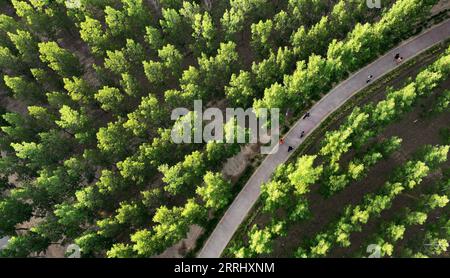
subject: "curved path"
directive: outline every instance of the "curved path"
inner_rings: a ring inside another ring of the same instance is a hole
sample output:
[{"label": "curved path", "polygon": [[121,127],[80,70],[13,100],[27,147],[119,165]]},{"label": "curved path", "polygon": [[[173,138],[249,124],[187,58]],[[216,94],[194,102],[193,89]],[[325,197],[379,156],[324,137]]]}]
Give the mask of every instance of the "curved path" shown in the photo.
[{"label": "curved path", "polygon": [[[450,37],[450,20],[447,20],[442,23],[427,30],[417,36],[406,41],[401,44],[359,71],[353,74],[346,80],[333,89],[311,108],[310,113],[310,118],[298,120],[285,137],[285,144],[279,146],[278,152],[268,155],[251,177],[225,213],[199,253],[197,257],[202,258],[210,258],[219,257],[236,231],[260,196],[260,186],[269,180],[277,166],[287,161],[292,153],[287,152],[288,145],[297,148],[313,130],[317,128],[329,115],[340,107],[349,99],[359,91],[368,86],[367,79],[369,75],[373,75],[372,82],[387,74],[398,66],[395,62],[393,58],[396,53],[400,53],[406,61],[440,42],[444,41]],[[301,140],[299,137],[301,131],[305,131],[306,135]]]}]

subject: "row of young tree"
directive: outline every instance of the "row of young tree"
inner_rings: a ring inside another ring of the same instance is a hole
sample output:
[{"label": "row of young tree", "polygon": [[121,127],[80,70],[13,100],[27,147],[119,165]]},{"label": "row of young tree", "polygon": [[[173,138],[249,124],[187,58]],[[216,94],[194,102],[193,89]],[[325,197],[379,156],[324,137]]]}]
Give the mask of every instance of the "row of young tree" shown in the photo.
[{"label": "row of young tree", "polygon": [[[362,22],[374,20],[380,11],[368,9],[363,1],[351,1],[340,1],[334,5],[329,15],[325,14],[328,10],[327,6],[320,3],[322,1],[290,1],[287,9],[281,11],[275,15],[273,20],[260,21],[251,26],[253,48],[262,56],[266,55],[268,58],[253,62],[251,70],[241,72],[232,75],[231,80],[225,89],[226,97],[233,105],[247,107],[251,106],[253,99],[261,97],[264,90],[269,88],[276,83],[282,83],[284,75],[291,75],[296,66],[296,61],[303,61],[308,62],[308,57],[313,54],[325,55],[329,44],[334,39],[344,39],[357,22]],[[389,7],[393,1],[388,1],[384,4]],[[313,22],[304,16],[316,19]],[[299,12],[305,15],[299,17]],[[311,15],[310,11],[317,12]],[[308,2],[299,4],[295,2]],[[303,6],[305,11],[299,9]],[[320,14],[324,16],[319,18]]]},{"label": "row of young tree", "polygon": [[[281,210],[285,218],[283,221],[274,219],[270,224],[262,229],[260,229],[255,225],[248,232],[248,247],[233,246],[230,251],[237,257],[253,257],[265,254],[270,254],[273,250],[273,242],[277,237],[286,236],[288,228],[293,224],[301,221],[305,221],[311,217],[311,213],[307,196],[313,186],[319,183],[325,174],[323,165],[314,165],[318,155],[306,155],[298,158],[296,162],[286,165],[279,166],[270,181],[261,187],[261,197],[263,201],[263,212],[272,215],[277,215]],[[379,159],[386,159],[395,149],[400,148],[401,138],[393,137],[368,147],[363,158],[371,157],[370,165],[364,165],[366,173],[375,163]],[[261,232],[265,236],[260,236]],[[360,161],[358,158],[354,161]]]},{"label": "row of young tree", "polygon": [[293,74],[284,76],[282,83],[276,82],[265,88],[264,97],[254,101],[253,106],[255,110],[262,107],[271,108],[289,109],[294,112],[306,107],[314,100],[318,99],[330,89],[332,85],[339,81],[389,49],[401,39],[411,34],[416,29],[416,23],[421,21],[429,14],[432,7],[437,1],[400,0],[395,3],[382,17],[377,23],[358,24],[348,35],[346,40],[341,41],[333,40],[328,47],[325,58],[319,55],[310,55],[308,62],[299,61]]},{"label": "row of young tree", "polygon": [[[367,247],[371,244],[376,244],[379,248],[379,257],[386,257],[401,256],[409,252],[408,257],[438,256],[447,251],[449,245],[448,238],[449,234],[445,237],[441,238],[436,236],[428,242],[424,244],[425,250],[430,251],[425,254],[418,253],[414,254],[409,251],[401,251],[396,250],[396,244],[402,241],[406,241],[405,236],[408,236],[408,230],[421,226],[421,230],[425,230],[428,225],[433,225],[436,213],[440,211],[444,212],[449,209],[446,208],[449,202],[450,185],[448,177],[445,177],[438,182],[436,186],[433,186],[433,190],[428,189],[426,194],[421,194],[414,202],[413,207],[403,208],[401,212],[396,214],[394,220],[384,221],[378,225],[377,231],[361,246],[363,250],[357,251],[358,257],[366,255]],[[406,248],[415,240],[411,233],[409,233],[410,241],[405,243]],[[447,220],[446,215],[441,213],[438,218],[442,217]],[[430,239],[425,231],[425,238]]]},{"label": "row of young tree", "polygon": [[363,230],[363,226],[367,224],[370,219],[379,217],[383,211],[387,210],[392,206],[392,202],[404,191],[411,190],[420,185],[424,178],[434,171],[438,169],[443,162],[447,161],[447,158],[450,146],[426,146],[415,158],[410,160],[405,163],[395,171],[391,179],[382,186],[376,194],[367,194],[364,198],[363,202],[355,206],[350,205],[346,207],[343,214],[325,231],[318,234],[309,241],[306,242],[296,251],[295,256],[299,258],[317,257],[321,257],[325,256],[331,252],[332,248],[336,246],[347,247],[351,246],[351,233]]},{"label": "row of young tree", "polygon": [[[273,215],[282,207],[288,220],[282,225],[287,228],[291,224],[309,217],[310,213],[307,199],[305,195],[310,191],[310,186],[320,183],[320,192],[326,197],[330,197],[346,187],[352,182],[361,180],[376,163],[389,157],[395,150],[399,149],[402,139],[394,137],[377,142],[372,142],[387,126],[397,121],[417,104],[418,99],[429,95],[450,75],[450,47],[439,59],[419,73],[414,81],[397,90],[389,90],[385,99],[375,104],[370,103],[362,107],[356,107],[352,112],[337,129],[326,133],[322,142],[322,147],[317,155],[306,155],[298,158],[297,162],[278,167],[270,182],[262,185],[261,196],[263,203],[263,210]],[[262,232],[254,227],[249,233],[249,247],[231,246],[231,253],[237,256],[254,256],[261,254],[251,248],[250,240],[255,233]],[[282,235],[284,233],[271,233],[270,225],[264,229],[267,235],[262,244],[267,247],[264,252],[271,253],[271,245],[275,237]],[[346,167],[342,167],[341,157],[351,150],[355,150],[356,154]],[[314,165],[316,160],[322,161],[319,165]]]},{"label": "row of young tree", "polygon": [[402,257],[424,258],[441,256],[447,253],[449,246],[450,228],[450,219],[448,218],[449,212],[448,206],[444,208],[441,218],[440,216],[437,221],[429,223],[424,226],[424,233],[415,236],[404,249],[401,250],[400,255]]},{"label": "row of young tree", "polygon": [[320,155],[326,157],[328,162],[326,166],[327,175],[323,182],[323,190],[326,195],[330,195],[343,189],[352,180],[354,175],[355,165],[353,161],[349,164],[348,169],[343,171],[340,166],[339,162],[343,155],[351,149],[360,150],[364,145],[383,131],[386,127],[399,119],[414,107],[419,99],[428,96],[443,82],[447,79],[450,73],[450,47],[440,58],[431,65],[419,73],[414,81],[409,83],[399,90],[395,90],[389,89],[386,95],[386,98],[375,105],[371,103],[359,108],[355,108],[342,125],[336,130],[330,131],[326,133],[320,151]]}]

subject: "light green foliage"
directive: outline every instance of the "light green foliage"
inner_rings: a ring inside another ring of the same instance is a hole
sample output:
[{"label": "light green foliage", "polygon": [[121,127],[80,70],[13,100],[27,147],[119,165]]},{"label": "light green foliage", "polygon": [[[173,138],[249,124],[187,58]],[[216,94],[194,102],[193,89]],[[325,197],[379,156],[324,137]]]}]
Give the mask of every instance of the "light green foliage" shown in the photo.
[{"label": "light green foliage", "polygon": [[231,195],[231,184],[223,178],[221,174],[217,173],[208,172],[203,176],[204,181],[204,185],[197,188],[196,192],[202,197],[205,202],[206,207],[211,208],[217,210],[222,208],[227,205],[230,199]]},{"label": "light green foliage", "polygon": [[292,185],[294,186],[296,194],[301,195],[305,194],[310,191],[308,187],[316,182],[319,178],[323,170],[322,166],[316,167],[313,166],[314,161],[316,158],[316,156],[303,156],[298,159],[296,165],[296,169],[288,175],[288,177]]},{"label": "light green foliage", "polygon": [[194,52],[201,53],[212,54],[216,47],[216,42],[217,32],[211,17],[206,11],[205,13],[201,14],[195,14],[194,17],[193,28],[192,26],[193,32],[192,36],[195,42],[193,48]]},{"label": "light green foliage", "polygon": [[108,38],[104,31],[101,23],[99,20],[86,16],[85,21],[80,24],[80,33],[81,39],[87,43],[90,47],[93,54],[98,55],[102,55],[105,51],[106,46],[107,44]]},{"label": "light green foliage", "polygon": [[79,62],[77,57],[72,53],[65,49],[60,47],[56,42],[43,42],[38,44],[40,56],[41,61],[47,64],[53,70],[63,77],[70,77],[75,75],[79,75],[81,71]]},{"label": "light green foliage", "polygon": [[146,134],[150,131],[155,129],[155,127],[160,125],[163,121],[163,119],[167,116],[164,110],[162,110],[158,101],[154,96],[150,95],[141,99],[141,103],[134,112],[128,114],[128,119],[123,125],[126,129],[130,129],[137,136],[142,136]]},{"label": "light green foliage", "polygon": [[27,63],[32,64],[37,64],[38,48],[38,44],[36,38],[33,37],[32,34],[27,31],[18,29],[16,33],[7,33],[10,39],[19,53],[22,60]]},{"label": "light green foliage", "polygon": [[87,103],[92,100],[93,96],[93,91],[90,85],[83,78],[75,77],[75,76],[71,78],[63,78],[64,86],[65,90],[69,93],[69,95],[73,101],[78,102]]},{"label": "light green foliage", "polygon": [[119,89],[112,87],[105,86],[97,92],[94,97],[101,104],[101,108],[107,111],[116,112],[114,113],[120,112],[124,98],[124,95]]},{"label": "light green foliage", "polygon": [[173,195],[177,194],[181,192],[188,192],[197,186],[203,176],[205,168],[203,154],[197,151],[196,151],[191,154],[186,156],[184,160],[177,164],[171,167],[167,165],[161,165],[158,169],[164,174],[163,180],[167,185],[163,188],[168,192]]},{"label": "light green foliage", "polygon": [[273,22],[270,20],[262,21],[262,20],[257,23],[251,25],[251,29],[252,35],[251,41],[252,45],[257,52],[258,53],[263,57],[269,53],[270,48],[271,50],[270,42],[273,26]]},{"label": "light green foliage", "polygon": [[241,71],[238,75],[232,73],[231,79],[229,85],[225,87],[225,93],[228,100],[230,100],[233,105],[237,107],[248,107],[250,103],[252,96],[256,93],[253,87],[252,80],[250,73],[245,71]]},{"label": "light green foliage", "polygon": [[127,147],[129,144],[129,138],[125,128],[123,127],[122,123],[118,122],[110,122],[107,126],[100,128],[97,134],[98,144],[98,148],[102,151],[113,156],[121,157],[126,151]]},{"label": "light green foliage", "polygon": [[12,91],[15,98],[25,100],[37,100],[42,99],[42,92],[40,87],[35,83],[26,79],[24,76],[18,76],[12,77],[4,74],[4,81],[6,86]]}]

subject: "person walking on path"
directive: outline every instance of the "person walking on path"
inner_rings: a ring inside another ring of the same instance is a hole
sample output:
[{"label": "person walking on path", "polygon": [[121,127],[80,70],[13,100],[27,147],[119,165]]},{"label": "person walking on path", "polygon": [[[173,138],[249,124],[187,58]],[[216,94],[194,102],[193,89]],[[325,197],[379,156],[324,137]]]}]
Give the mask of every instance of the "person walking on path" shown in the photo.
[{"label": "person walking on path", "polygon": [[395,62],[398,64],[399,64],[403,61],[403,57],[399,55],[401,54],[399,53],[397,53],[394,57]]},{"label": "person walking on path", "polygon": [[291,152],[293,149],[293,147],[291,146],[288,147],[288,152]]},{"label": "person walking on path", "polygon": [[305,119],[309,117],[310,117],[310,112],[308,112],[304,115],[303,119]]},{"label": "person walking on path", "polygon": [[286,142],[284,140],[282,137],[279,141],[279,144],[282,145]]}]

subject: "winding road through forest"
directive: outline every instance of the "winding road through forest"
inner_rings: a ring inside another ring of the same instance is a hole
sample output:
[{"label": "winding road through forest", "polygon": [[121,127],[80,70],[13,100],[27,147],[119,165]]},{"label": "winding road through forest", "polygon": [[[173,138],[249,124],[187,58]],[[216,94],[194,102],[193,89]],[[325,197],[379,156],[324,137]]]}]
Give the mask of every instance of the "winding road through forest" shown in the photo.
[{"label": "winding road through forest", "polygon": [[[216,258],[220,256],[236,231],[258,199],[260,195],[260,188],[262,184],[268,181],[276,168],[281,164],[287,161],[292,153],[287,151],[289,145],[296,149],[308,136],[314,130],[332,113],[340,107],[348,100],[357,93],[368,86],[367,81],[369,75],[373,75],[372,82],[382,77],[398,67],[394,59],[395,54],[399,53],[404,57],[404,61],[411,59],[433,46],[450,38],[450,20],[447,20],[442,23],[433,27],[410,39],[405,41],[373,62],[352,75],[346,80],[342,82],[334,88],[310,109],[310,117],[298,120],[285,136],[285,144],[279,146],[278,152],[267,155],[265,159],[253,174],[227,210],[199,253],[197,257],[202,258]],[[303,130],[307,134],[302,138],[299,137]]]}]

